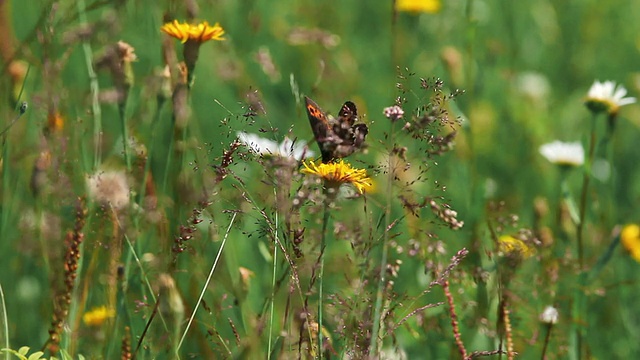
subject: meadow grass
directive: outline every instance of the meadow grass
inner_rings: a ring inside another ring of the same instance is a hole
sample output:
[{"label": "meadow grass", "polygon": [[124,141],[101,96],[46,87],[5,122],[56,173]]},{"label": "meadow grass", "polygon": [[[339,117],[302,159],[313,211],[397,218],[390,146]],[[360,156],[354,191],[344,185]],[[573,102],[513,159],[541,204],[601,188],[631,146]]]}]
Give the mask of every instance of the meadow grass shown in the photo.
[{"label": "meadow grass", "polygon": [[[590,89],[594,81],[614,80],[636,94],[640,88],[637,60],[640,4],[622,1],[449,1],[424,10],[405,11],[406,1],[296,1],[0,0],[1,113],[2,119],[0,243],[0,345],[6,358],[51,357],[70,359],[307,358],[444,359],[466,358],[547,359],[633,358],[640,353],[640,317],[633,307],[638,293],[640,249],[638,160],[640,106]],[[364,146],[347,157],[324,164],[304,107],[307,95],[334,119],[347,99],[356,104],[360,121],[369,127]]]}]

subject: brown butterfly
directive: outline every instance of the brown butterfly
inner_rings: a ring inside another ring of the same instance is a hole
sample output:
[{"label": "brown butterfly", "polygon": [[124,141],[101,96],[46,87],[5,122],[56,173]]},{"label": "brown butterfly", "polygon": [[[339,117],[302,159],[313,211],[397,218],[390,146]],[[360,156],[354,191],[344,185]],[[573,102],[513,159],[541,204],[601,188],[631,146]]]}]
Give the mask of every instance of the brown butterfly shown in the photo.
[{"label": "brown butterfly", "polygon": [[337,118],[329,116],[310,98],[305,97],[306,107],[307,112],[314,135],[320,149],[323,163],[327,163],[333,160],[343,158],[362,148],[368,131],[367,125],[362,123],[355,124],[358,119],[356,105],[350,101],[345,102],[338,114]]}]

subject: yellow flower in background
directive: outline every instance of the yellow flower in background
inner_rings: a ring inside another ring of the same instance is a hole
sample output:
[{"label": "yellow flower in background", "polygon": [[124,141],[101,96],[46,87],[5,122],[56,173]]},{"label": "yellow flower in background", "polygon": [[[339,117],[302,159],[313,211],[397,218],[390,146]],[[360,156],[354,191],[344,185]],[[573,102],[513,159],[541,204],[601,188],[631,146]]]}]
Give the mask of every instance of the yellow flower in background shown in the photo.
[{"label": "yellow flower in background", "polygon": [[525,259],[535,255],[535,248],[529,245],[525,242],[512,236],[508,235],[503,235],[498,238],[498,249],[502,256],[516,256]]},{"label": "yellow flower in background", "polygon": [[631,224],[623,227],[620,234],[620,240],[623,246],[629,253],[634,260],[640,262],[640,226],[636,224]]},{"label": "yellow flower in background", "polygon": [[105,306],[99,306],[101,307],[96,307],[89,311],[83,314],[83,321],[85,325],[90,326],[99,326],[103,324],[106,320],[115,316],[115,312],[113,309],[109,309]]},{"label": "yellow flower in background", "polygon": [[201,43],[206,41],[213,40],[221,41],[225,39],[222,37],[225,33],[223,28],[217,23],[212,26],[206,21],[204,21],[199,24],[195,24],[181,23],[176,20],[172,22],[162,25],[161,30],[167,34],[178,39],[183,43],[185,43],[190,40]]},{"label": "yellow flower in background", "polygon": [[47,131],[51,132],[52,133],[57,133],[63,130],[64,126],[64,119],[60,113],[54,110],[50,110],[47,116],[47,122],[46,127]]},{"label": "yellow flower in background", "polygon": [[301,171],[304,173],[317,176],[323,179],[328,183],[328,187],[338,187],[343,184],[347,183],[353,185],[361,194],[372,187],[372,180],[366,175],[366,170],[353,168],[350,164],[346,163],[342,160],[338,162],[332,163],[324,163],[316,164],[313,162],[308,163],[303,163],[304,167]]},{"label": "yellow flower in background", "polygon": [[426,13],[435,13],[439,12],[441,8],[441,4],[440,0],[396,0],[395,5],[396,11],[408,12],[419,13],[421,12]]}]

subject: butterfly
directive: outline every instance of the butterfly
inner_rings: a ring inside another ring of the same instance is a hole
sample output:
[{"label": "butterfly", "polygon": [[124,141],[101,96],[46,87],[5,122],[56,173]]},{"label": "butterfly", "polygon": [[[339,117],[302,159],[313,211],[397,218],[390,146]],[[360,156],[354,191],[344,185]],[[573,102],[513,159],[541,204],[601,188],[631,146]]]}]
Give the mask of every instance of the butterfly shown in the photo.
[{"label": "butterfly", "polygon": [[316,140],[319,146],[322,157],[322,162],[325,163],[348,156],[364,146],[365,137],[368,133],[368,128],[366,124],[360,123],[356,124],[358,119],[356,106],[351,100],[344,103],[336,118],[329,116],[312,100],[309,97],[305,97],[306,109],[309,120]]}]

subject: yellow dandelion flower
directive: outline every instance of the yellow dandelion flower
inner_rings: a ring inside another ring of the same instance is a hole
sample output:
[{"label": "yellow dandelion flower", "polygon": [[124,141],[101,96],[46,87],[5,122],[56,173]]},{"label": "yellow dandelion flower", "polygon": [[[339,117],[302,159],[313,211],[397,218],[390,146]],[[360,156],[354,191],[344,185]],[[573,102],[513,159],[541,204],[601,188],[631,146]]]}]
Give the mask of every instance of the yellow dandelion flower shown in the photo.
[{"label": "yellow dandelion flower", "polygon": [[224,40],[223,36],[225,32],[223,28],[217,23],[212,26],[206,21],[197,24],[181,23],[176,20],[172,22],[162,25],[161,30],[167,34],[178,39],[183,43],[185,43],[189,40],[200,43],[211,40],[215,40],[219,41]]},{"label": "yellow dandelion flower", "polygon": [[636,224],[631,224],[623,227],[623,228],[620,234],[620,240],[623,246],[629,253],[634,260],[640,262],[640,226]]},{"label": "yellow dandelion flower", "polygon": [[529,258],[535,254],[535,248],[534,248],[523,241],[512,236],[508,235],[504,235],[499,237],[498,242],[498,249],[500,253],[504,256],[517,256],[523,259]]},{"label": "yellow dandelion flower", "polygon": [[395,7],[397,11],[405,12],[420,13],[435,13],[439,12],[441,8],[441,4],[440,0],[396,0]]},{"label": "yellow dandelion flower", "polygon": [[361,194],[372,187],[372,180],[366,175],[366,170],[353,168],[350,164],[346,163],[342,160],[338,161],[340,162],[315,164],[313,161],[308,163],[303,163],[304,167],[301,171],[304,173],[317,176],[325,180],[328,187],[338,187],[343,184],[347,183],[353,185]]},{"label": "yellow dandelion flower", "polygon": [[109,309],[105,306],[99,306],[101,307],[96,307],[87,312],[83,314],[83,321],[85,325],[90,326],[99,326],[103,324],[106,320],[115,316],[115,312],[113,309]]}]

